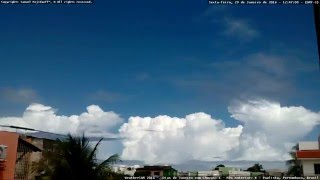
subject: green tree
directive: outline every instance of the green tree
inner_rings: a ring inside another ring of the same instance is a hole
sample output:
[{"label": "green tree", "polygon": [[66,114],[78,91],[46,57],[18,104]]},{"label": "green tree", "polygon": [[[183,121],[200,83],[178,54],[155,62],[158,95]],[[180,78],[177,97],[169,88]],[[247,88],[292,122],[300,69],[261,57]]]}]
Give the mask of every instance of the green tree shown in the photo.
[{"label": "green tree", "polygon": [[264,174],[265,170],[264,170],[262,165],[258,163],[257,163],[255,164],[251,167],[248,168],[247,171],[254,172],[263,172]]},{"label": "green tree", "polygon": [[214,169],[215,170],[219,170],[219,167],[225,167],[225,165],[221,164],[217,165]]},{"label": "green tree", "polygon": [[100,163],[97,162],[96,156],[98,147],[103,139],[100,139],[93,148],[89,145],[90,141],[84,135],[81,137],[74,137],[69,134],[66,139],[62,141],[58,140],[51,150],[47,150],[43,151],[43,157],[40,161],[33,164],[33,171],[36,172],[46,179],[57,180],[63,179],[74,180],[88,180],[86,179],[95,180],[106,179],[106,177],[113,177],[118,176],[111,171],[110,164],[120,160],[117,154],[111,156],[107,159]]},{"label": "green tree", "polygon": [[288,165],[288,170],[287,174],[290,175],[297,176],[301,176],[302,174],[302,168],[298,159],[297,158],[296,153],[299,149],[299,147],[297,143],[296,145],[292,147],[292,149],[289,153],[291,157],[291,159],[287,161],[286,162],[287,167]]}]

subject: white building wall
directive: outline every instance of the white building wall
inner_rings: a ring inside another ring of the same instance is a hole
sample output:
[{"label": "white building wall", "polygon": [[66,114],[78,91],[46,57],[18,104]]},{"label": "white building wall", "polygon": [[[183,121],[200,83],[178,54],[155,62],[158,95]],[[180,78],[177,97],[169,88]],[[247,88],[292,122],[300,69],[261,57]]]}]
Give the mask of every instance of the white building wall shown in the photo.
[{"label": "white building wall", "polygon": [[141,167],[137,165],[133,166],[122,165],[118,165],[116,166],[112,166],[112,170],[115,172],[124,174],[125,175],[133,176],[137,168]]},{"label": "white building wall", "polygon": [[228,167],[229,171],[241,171],[241,168],[235,167]]},{"label": "white building wall", "polygon": [[213,170],[215,171],[198,171],[198,176],[220,176],[220,174],[218,170]]},{"label": "white building wall", "polygon": [[317,175],[313,173],[315,172],[314,170],[314,164],[320,164],[320,159],[316,160],[301,160],[302,165],[303,169],[303,172],[304,176],[312,176]]},{"label": "white building wall", "polygon": [[252,174],[250,172],[246,171],[236,171],[230,170],[229,172],[229,176],[249,176]]},{"label": "white building wall", "polygon": [[299,142],[299,150],[319,150],[319,145],[318,141],[307,141],[303,142]]}]

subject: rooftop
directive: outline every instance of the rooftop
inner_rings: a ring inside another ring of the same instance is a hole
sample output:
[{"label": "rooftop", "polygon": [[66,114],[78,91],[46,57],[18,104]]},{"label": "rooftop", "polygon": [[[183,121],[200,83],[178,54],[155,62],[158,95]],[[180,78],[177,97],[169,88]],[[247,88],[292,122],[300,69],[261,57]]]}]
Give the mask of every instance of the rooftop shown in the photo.
[{"label": "rooftop", "polygon": [[175,169],[170,166],[162,166],[158,165],[156,166],[146,166],[136,169],[139,170],[162,170]]}]

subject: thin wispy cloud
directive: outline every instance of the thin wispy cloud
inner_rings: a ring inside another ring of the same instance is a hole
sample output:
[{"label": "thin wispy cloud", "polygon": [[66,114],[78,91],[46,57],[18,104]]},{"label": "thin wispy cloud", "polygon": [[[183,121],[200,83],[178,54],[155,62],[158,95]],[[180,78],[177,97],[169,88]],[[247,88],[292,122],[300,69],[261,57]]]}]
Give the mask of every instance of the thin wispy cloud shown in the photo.
[{"label": "thin wispy cloud", "polygon": [[226,7],[228,6],[214,6],[206,9],[201,15],[196,18],[195,19],[196,22],[201,22],[212,23],[216,25],[218,25],[222,27],[221,32],[224,36],[233,38],[237,38],[243,41],[249,41],[253,39],[258,37],[260,34],[259,30],[256,28],[254,26],[250,21],[250,20],[246,18],[236,17],[230,13],[230,10]]},{"label": "thin wispy cloud", "polygon": [[36,102],[40,100],[40,98],[36,91],[34,89],[28,88],[20,88],[6,87],[2,87],[4,88],[0,88],[0,99],[4,100],[11,103],[18,103],[23,104]]},{"label": "thin wispy cloud", "polygon": [[199,14],[193,17],[193,22],[204,22],[208,23],[219,22],[227,10],[227,6],[223,6],[224,5],[220,6],[211,6],[207,8]]},{"label": "thin wispy cloud", "polygon": [[124,99],[124,96],[122,94],[118,93],[105,90],[99,90],[90,95],[90,99],[92,100],[104,102],[109,102],[107,103],[119,101]]},{"label": "thin wispy cloud", "polygon": [[140,72],[142,73],[138,73],[136,76],[136,80],[140,81],[144,81],[150,79],[151,77],[151,75],[149,73],[145,72]]},{"label": "thin wispy cloud", "polygon": [[184,91],[193,92],[201,99],[209,99],[218,100],[223,102],[227,102],[235,98],[250,98],[261,97],[275,99],[282,99],[292,98],[296,96],[297,85],[294,79],[314,72],[316,69],[314,64],[303,59],[303,57],[293,57],[288,54],[287,55],[283,55],[268,53],[259,52],[228,60],[215,61],[210,64],[211,70],[195,72],[191,75],[180,77],[170,78],[171,81],[174,86]]},{"label": "thin wispy cloud", "polygon": [[224,18],[223,23],[224,23],[226,28],[224,34],[231,37],[235,37],[240,39],[243,40],[250,40],[259,36],[259,32],[247,21],[243,19],[228,18]]},{"label": "thin wispy cloud", "polygon": [[201,14],[206,17],[217,16],[218,14],[219,13],[227,11],[227,6],[222,5],[220,6],[210,6]]}]

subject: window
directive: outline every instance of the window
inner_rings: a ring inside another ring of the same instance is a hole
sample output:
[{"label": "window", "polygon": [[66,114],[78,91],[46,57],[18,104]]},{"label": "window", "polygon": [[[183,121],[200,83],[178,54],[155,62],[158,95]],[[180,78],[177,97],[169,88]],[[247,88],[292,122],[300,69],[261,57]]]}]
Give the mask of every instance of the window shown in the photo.
[{"label": "window", "polygon": [[320,164],[314,164],[314,170],[315,174],[320,174]]},{"label": "window", "polygon": [[154,172],[155,177],[156,176],[159,176],[160,174],[160,172]]}]

